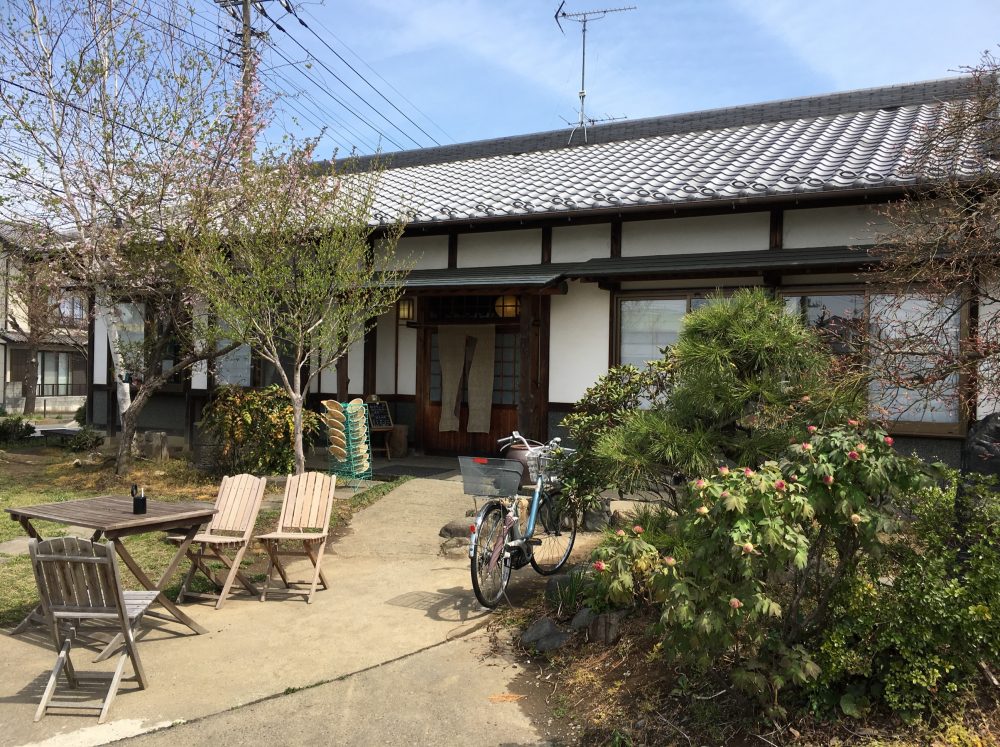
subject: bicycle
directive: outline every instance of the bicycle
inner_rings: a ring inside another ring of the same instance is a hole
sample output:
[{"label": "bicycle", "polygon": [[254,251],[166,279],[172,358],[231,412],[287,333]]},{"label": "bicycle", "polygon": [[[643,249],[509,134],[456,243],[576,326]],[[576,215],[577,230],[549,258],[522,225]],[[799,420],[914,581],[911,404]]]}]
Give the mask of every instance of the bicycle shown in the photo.
[{"label": "bicycle", "polygon": [[469,495],[491,498],[477,513],[471,534],[469,552],[473,590],[479,602],[486,608],[495,607],[504,595],[512,571],[530,564],[540,575],[550,575],[562,568],[568,559],[576,537],[576,513],[564,510],[561,499],[561,484],[554,462],[558,456],[573,451],[562,447],[558,437],[545,444],[528,441],[515,430],[511,436],[498,441],[504,450],[517,441],[526,447],[529,473],[534,483],[526,525],[522,533],[517,496],[522,477],[522,464],[515,460],[500,458],[459,457],[464,490]]}]

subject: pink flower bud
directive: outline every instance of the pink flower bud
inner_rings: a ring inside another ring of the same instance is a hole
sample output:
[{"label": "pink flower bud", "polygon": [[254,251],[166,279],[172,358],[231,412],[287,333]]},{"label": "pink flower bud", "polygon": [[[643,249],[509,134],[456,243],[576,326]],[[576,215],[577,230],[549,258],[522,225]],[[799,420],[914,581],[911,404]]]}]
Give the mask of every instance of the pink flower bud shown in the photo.
[{"label": "pink flower bud", "polygon": [[593,568],[599,572],[603,572],[605,570],[606,566],[604,562],[600,560],[598,560],[593,563]]},{"label": "pink flower bud", "polygon": [[786,489],[786,484],[784,480],[778,479],[780,480],[775,481],[774,486],[777,491],[782,491]]},{"label": "pink flower bud", "polygon": [[638,535],[642,534],[644,531],[643,527],[639,525],[635,525],[633,528],[633,532]]},{"label": "pink flower bud", "polygon": [[859,425],[859,421],[855,419],[848,419],[847,423],[852,426],[857,426]]},{"label": "pink flower bud", "polygon": [[731,472],[728,466],[722,466],[718,468],[718,470],[721,475],[727,475]]},{"label": "pink flower bud", "polygon": [[855,513],[850,516],[850,521],[856,526],[862,522],[862,518],[859,514]]},{"label": "pink flower bud", "polygon": [[811,397],[809,395],[805,395],[801,397],[801,402],[806,403],[810,402],[811,401]]},{"label": "pink flower bud", "polygon": [[730,496],[730,492],[728,490],[724,490],[720,495],[720,497],[725,498],[729,497]]},{"label": "pink flower bud", "polygon": [[849,459],[853,461],[857,461],[860,457],[860,455],[857,451],[853,450],[852,450],[847,455]]},{"label": "pink flower bud", "polygon": [[736,610],[742,607],[743,603],[738,599],[734,597],[729,600],[729,605],[732,609]]},{"label": "pink flower bud", "polygon": [[749,477],[753,476],[754,472],[753,470],[748,467],[743,470],[745,477]]},{"label": "pink flower bud", "polygon": [[789,481],[792,482],[796,482],[798,478],[797,474],[793,474],[789,476]]},{"label": "pink flower bud", "polygon": [[625,531],[622,529],[620,529],[616,531],[616,536],[623,537],[625,536]]},{"label": "pink flower bud", "polygon": [[741,547],[743,554],[750,554],[754,552],[754,547],[752,543],[746,542]]},{"label": "pink flower bud", "polygon": [[822,479],[823,483],[828,486],[832,485],[834,482],[834,477],[831,475],[825,475]]},{"label": "pink flower bud", "polygon": [[696,513],[703,516],[708,514],[709,510],[707,506],[701,505],[703,506],[699,506],[696,510]]},{"label": "pink flower bud", "polygon": [[860,443],[856,445],[855,450],[859,452],[864,452],[867,448],[866,444],[862,443]]},{"label": "pink flower bud", "polygon": [[800,447],[805,451],[811,451],[813,448],[812,444],[807,442],[803,442]]},{"label": "pink flower bud", "polygon": [[666,556],[664,560],[665,565],[669,567],[675,567],[677,560],[672,556]]},{"label": "pink flower bud", "polygon": [[891,447],[894,443],[894,439],[893,438],[889,436],[885,436],[883,440],[885,444]]},{"label": "pink flower bud", "polygon": [[817,426],[813,425],[809,425],[808,427],[807,425],[807,431],[811,434],[816,432],[817,430]]},{"label": "pink flower bud", "polygon": [[706,485],[707,484],[705,480],[703,479],[698,479],[695,483],[695,487],[699,489],[703,489]]}]

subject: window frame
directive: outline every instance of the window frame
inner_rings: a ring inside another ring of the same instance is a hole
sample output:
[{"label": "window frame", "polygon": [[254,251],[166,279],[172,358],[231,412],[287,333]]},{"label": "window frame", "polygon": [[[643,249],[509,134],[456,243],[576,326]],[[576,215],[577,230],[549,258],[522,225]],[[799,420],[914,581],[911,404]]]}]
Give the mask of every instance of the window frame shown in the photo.
[{"label": "window frame", "polygon": [[[972,395],[970,376],[961,374],[956,387],[958,402],[958,420],[953,423],[938,423],[899,419],[889,422],[888,429],[895,435],[904,436],[962,438],[967,431],[970,418],[969,405],[976,400]],[[866,330],[872,295],[892,295],[889,291],[863,284],[852,284],[794,285],[777,287],[776,294],[781,299],[794,296],[824,296],[861,295],[864,300],[865,326]],[[968,337],[970,320],[968,299],[963,299],[959,323],[959,343],[961,346]],[[860,352],[867,359],[869,352],[866,348]]]}]

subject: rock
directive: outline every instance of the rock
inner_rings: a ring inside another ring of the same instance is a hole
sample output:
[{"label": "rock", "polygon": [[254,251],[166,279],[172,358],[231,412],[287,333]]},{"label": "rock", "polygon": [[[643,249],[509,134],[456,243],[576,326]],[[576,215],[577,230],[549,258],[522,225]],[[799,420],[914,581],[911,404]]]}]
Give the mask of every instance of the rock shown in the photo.
[{"label": "rock", "polygon": [[571,633],[559,630],[555,622],[550,618],[544,617],[532,624],[522,635],[520,641],[522,646],[533,649],[539,652],[547,652],[555,650],[566,644],[572,637]]},{"label": "rock", "polygon": [[81,459],[77,458],[73,460],[72,465],[74,468],[78,468],[82,466],[83,463]]},{"label": "rock", "polygon": [[467,540],[470,535],[470,528],[471,522],[464,519],[456,519],[443,526],[439,532],[439,536],[446,538],[463,538]]},{"label": "rock", "polygon": [[596,617],[596,613],[588,607],[583,607],[576,613],[570,623],[571,630],[578,631],[589,627]]},{"label": "rock", "polygon": [[550,617],[543,617],[538,620],[529,627],[522,635],[520,641],[522,645],[526,647],[535,645],[542,639],[555,633],[559,632],[557,625]]},{"label": "rock", "polygon": [[621,611],[614,611],[597,615],[588,627],[588,640],[608,644],[614,644],[619,638],[621,633],[620,629],[621,623],[625,616],[625,613]]},{"label": "rock", "polygon": [[458,558],[468,556],[469,543],[468,538],[454,537],[450,537],[441,543],[440,553],[447,557]]},{"label": "rock", "polygon": [[608,525],[612,517],[610,511],[606,506],[596,510],[585,510],[582,523],[584,531],[603,531]]}]

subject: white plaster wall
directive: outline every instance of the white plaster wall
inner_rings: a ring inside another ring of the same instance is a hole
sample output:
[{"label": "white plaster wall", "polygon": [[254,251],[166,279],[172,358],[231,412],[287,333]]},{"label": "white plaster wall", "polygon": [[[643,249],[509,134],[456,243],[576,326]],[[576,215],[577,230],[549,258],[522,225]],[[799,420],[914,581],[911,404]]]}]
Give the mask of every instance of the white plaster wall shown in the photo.
[{"label": "white plaster wall", "polygon": [[487,232],[479,234],[461,234],[458,238],[457,267],[480,267],[537,264],[541,263],[541,229]]},{"label": "white plaster wall", "polygon": [[622,232],[622,257],[740,251],[763,250],[769,247],[770,219],[769,213],[749,213],[743,214],[624,222]]},{"label": "white plaster wall", "polygon": [[348,354],[348,393],[353,394],[360,395],[369,393],[363,392],[364,378],[364,341],[363,337],[349,347]]},{"label": "white plaster wall", "polygon": [[192,366],[191,373],[191,389],[198,390],[204,390],[208,388],[208,365],[206,361],[199,361]]},{"label": "white plaster wall", "polygon": [[94,334],[93,357],[93,384],[98,385],[106,385],[108,381],[107,371],[108,367],[109,340],[107,327],[103,320],[103,314],[97,313],[94,323]]},{"label": "white plaster wall", "polygon": [[848,206],[844,207],[817,208],[785,210],[783,222],[783,246],[788,249],[833,246],[869,245],[873,243],[876,233],[887,228],[886,220],[876,212],[876,208],[869,206]]},{"label": "white plaster wall", "polygon": [[553,402],[575,402],[607,370],[610,327],[610,293],[599,289],[596,284],[572,282],[566,295],[552,296],[551,313],[549,380],[549,400]]},{"label": "white plaster wall", "polygon": [[[337,391],[337,372],[336,365],[331,365],[323,370],[318,378],[319,382],[319,392],[326,394],[331,394],[335,395]],[[328,357],[324,355],[324,358]]]},{"label": "white plaster wall", "polygon": [[585,261],[594,258],[606,258],[610,256],[611,229],[609,224],[559,227],[552,230],[552,263]]},{"label": "white plaster wall", "polygon": [[[396,249],[391,266],[395,268],[424,269],[440,269],[447,268],[448,254],[448,236],[410,237],[404,237],[397,242]],[[378,251],[383,252],[384,248],[380,247]]]},{"label": "white plaster wall", "polygon": [[395,350],[397,327],[395,308],[389,312],[379,316],[377,326],[376,349],[376,395],[395,394],[396,355]]},{"label": "white plaster wall", "polygon": [[416,395],[417,330],[405,327],[398,327],[399,340],[398,349],[398,367],[397,394],[404,395]]}]

